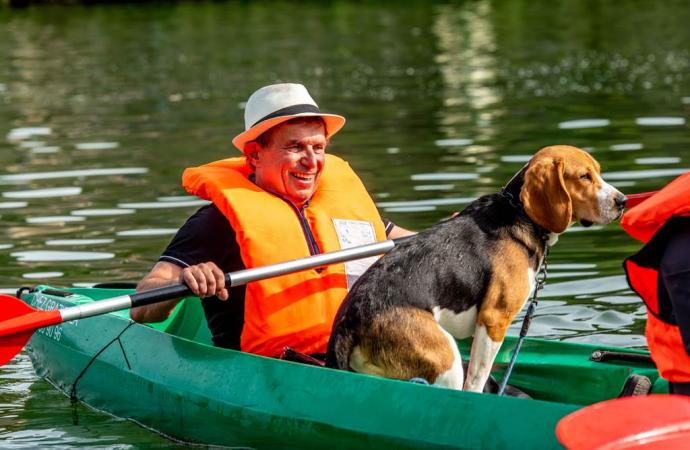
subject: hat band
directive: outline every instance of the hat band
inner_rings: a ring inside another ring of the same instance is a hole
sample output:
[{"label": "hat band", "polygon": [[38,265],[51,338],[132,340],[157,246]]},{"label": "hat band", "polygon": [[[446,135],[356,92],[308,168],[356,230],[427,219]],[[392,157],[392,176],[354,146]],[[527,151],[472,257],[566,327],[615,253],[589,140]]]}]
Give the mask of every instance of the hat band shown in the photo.
[{"label": "hat band", "polygon": [[265,116],[254,123],[250,128],[252,128],[262,122],[277,117],[294,115],[302,113],[315,113],[319,114],[321,113],[318,107],[314,105],[310,104],[297,104],[299,105],[294,105],[284,108],[278,110],[270,114]]}]

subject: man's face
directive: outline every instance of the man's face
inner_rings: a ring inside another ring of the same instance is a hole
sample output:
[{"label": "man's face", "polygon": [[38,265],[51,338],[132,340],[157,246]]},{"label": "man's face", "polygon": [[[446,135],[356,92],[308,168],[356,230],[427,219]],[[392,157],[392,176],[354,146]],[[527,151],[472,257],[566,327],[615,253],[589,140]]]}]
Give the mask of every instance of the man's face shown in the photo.
[{"label": "man's face", "polygon": [[324,126],[319,123],[284,123],[272,128],[269,143],[264,147],[256,146],[256,151],[249,155],[255,167],[255,183],[263,189],[282,196],[293,202],[296,206],[300,207],[311,198],[316,189],[320,174],[324,166],[327,142]]}]

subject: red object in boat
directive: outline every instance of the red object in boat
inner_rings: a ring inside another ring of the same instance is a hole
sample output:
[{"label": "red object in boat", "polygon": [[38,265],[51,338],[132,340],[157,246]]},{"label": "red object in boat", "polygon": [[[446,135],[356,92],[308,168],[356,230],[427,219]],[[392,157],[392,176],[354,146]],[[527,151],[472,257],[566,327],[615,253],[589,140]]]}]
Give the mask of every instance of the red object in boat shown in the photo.
[{"label": "red object in boat", "polygon": [[685,450],[690,448],[690,397],[675,395],[650,395],[629,397],[611,400],[594,404],[572,413],[560,420],[556,428],[556,435],[560,443],[570,450],[625,450],[629,449],[650,450]]}]

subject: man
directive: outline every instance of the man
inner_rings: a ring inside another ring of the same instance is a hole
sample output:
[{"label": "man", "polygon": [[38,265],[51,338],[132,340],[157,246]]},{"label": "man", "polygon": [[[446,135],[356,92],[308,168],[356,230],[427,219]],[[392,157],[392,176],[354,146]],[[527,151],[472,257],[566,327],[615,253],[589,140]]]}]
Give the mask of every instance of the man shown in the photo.
[{"label": "man", "polygon": [[646,335],[651,355],[662,377],[669,381],[671,393],[690,395],[690,172],[679,177],[641,204],[630,209],[623,217],[621,224],[627,233],[646,244],[639,252],[625,260],[624,265],[630,286],[644,301],[647,307]]},{"label": "man", "polygon": [[[223,273],[270,264],[410,234],[407,230],[383,222],[365,188],[346,162],[326,153],[328,141],[346,122],[342,116],[322,113],[303,85],[296,84],[279,84],[263,87],[251,95],[245,107],[245,130],[233,139],[233,144],[244,153],[244,157],[227,159],[185,170],[182,183],[189,193],[211,200],[213,204],[202,208],[183,225],[149,274],[138,284],[138,291],[180,282],[186,283],[195,295],[203,298],[203,306],[215,345],[273,357],[278,357],[286,346],[307,354],[324,353],[334,316],[350,285],[365,268],[356,262],[334,265],[255,282],[227,290]],[[132,319],[141,322],[154,322],[166,319],[179,299],[130,310]]]}]

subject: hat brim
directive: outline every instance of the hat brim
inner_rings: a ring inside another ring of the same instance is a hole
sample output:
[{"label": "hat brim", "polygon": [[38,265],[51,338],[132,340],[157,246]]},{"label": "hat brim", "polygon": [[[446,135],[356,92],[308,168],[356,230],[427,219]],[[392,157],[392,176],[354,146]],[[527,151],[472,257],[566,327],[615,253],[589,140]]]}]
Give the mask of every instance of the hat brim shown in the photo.
[{"label": "hat brim", "polygon": [[324,120],[326,129],[326,137],[329,138],[338,132],[344,125],[346,120],[343,116],[332,114],[306,112],[297,114],[277,117],[263,121],[233,138],[232,142],[234,146],[244,153],[244,147],[246,143],[254,140],[269,129],[279,124],[298,117],[320,117]]}]

